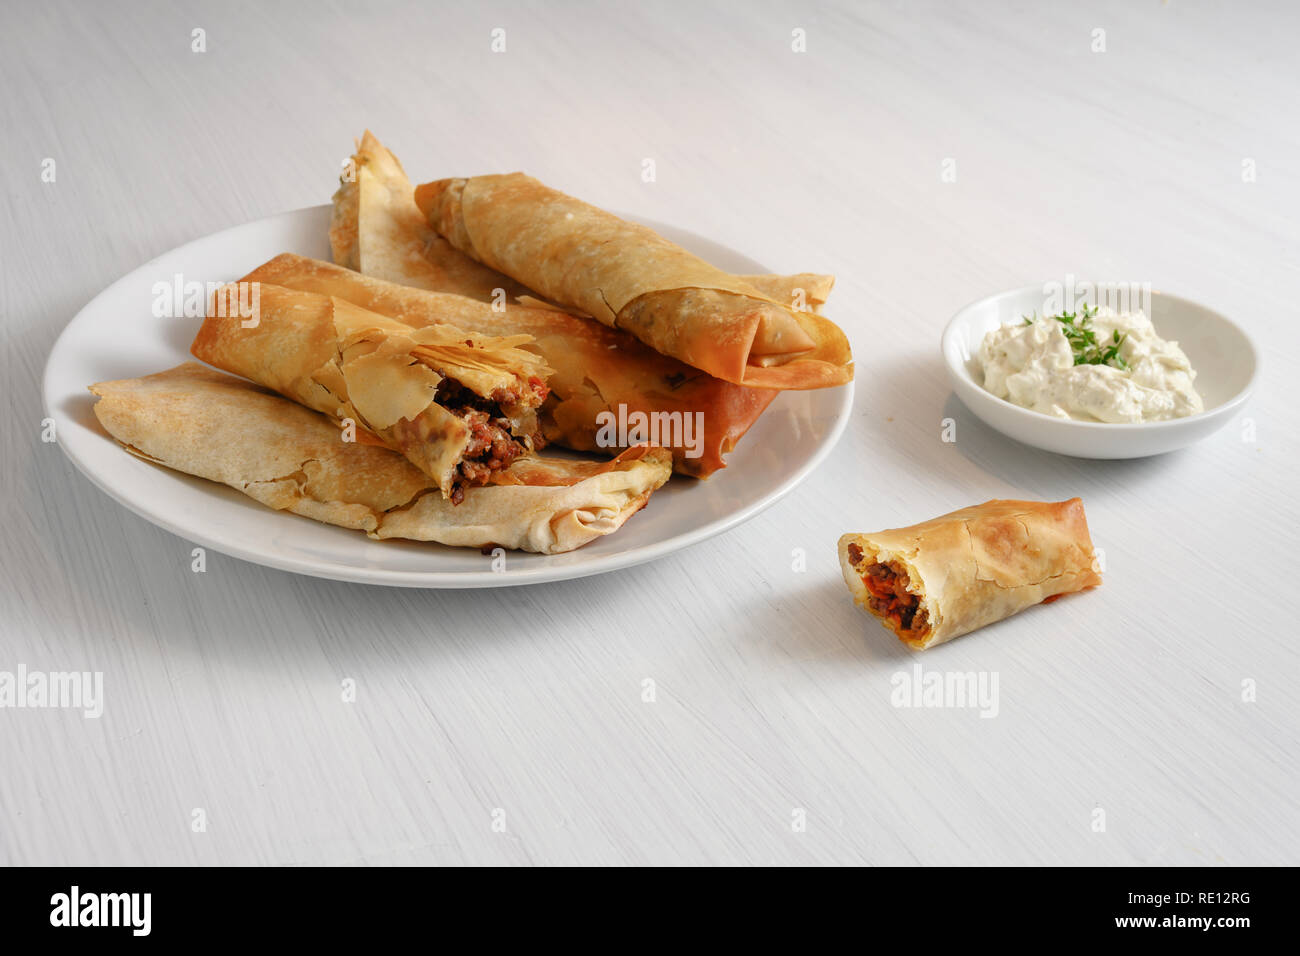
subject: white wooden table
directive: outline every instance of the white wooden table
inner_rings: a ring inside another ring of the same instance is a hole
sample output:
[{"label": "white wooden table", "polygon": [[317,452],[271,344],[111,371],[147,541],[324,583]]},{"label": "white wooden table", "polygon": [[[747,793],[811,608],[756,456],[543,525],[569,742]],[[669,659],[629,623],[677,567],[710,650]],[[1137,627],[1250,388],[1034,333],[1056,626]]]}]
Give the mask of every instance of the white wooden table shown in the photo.
[{"label": "white wooden table", "polygon": [[[3,370],[0,668],[103,671],[105,711],[98,720],[65,710],[0,710],[0,863],[974,863],[1300,863],[1297,600],[1300,448],[1296,387],[1300,146],[1294,4],[924,4],[689,4],[673,15],[656,7],[410,4],[95,4],[50,1],[0,13]],[[209,554],[206,573],[191,572],[190,544],[135,517],[93,488],[41,434],[40,376],[50,345],[71,315],[115,277],[186,239],[328,197],[352,138],[369,125],[419,179],[521,168],[607,206],[693,229],[780,270],[829,270],[840,276],[830,311],[854,339],[858,388],[854,421],[827,466],[780,504],[742,528],[652,565],[562,584],[498,592],[423,592],[328,583]],[[938,361],[939,330],[958,306],[989,292],[1073,273],[1146,281],[1221,309],[1248,328],[1267,351],[1264,383],[1240,420],[1200,446],[1153,460],[1090,463],[1023,449],[980,425],[951,396]],[[1081,494],[1108,568],[1105,585],[917,657],[851,605],[834,560],[838,534],[899,526],[998,495],[1056,499]],[[893,707],[891,676],[924,669],[999,675],[999,713]],[[940,441],[942,418],[956,418],[957,443]],[[505,29],[506,52],[491,52],[493,28]]]}]

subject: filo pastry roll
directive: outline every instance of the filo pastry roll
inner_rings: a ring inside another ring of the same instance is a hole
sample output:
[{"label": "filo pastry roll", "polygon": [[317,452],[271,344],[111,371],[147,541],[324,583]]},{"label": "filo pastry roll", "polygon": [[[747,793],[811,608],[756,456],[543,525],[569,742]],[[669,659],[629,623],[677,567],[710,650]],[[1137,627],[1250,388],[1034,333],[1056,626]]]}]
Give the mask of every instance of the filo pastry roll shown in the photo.
[{"label": "filo pastry roll", "polygon": [[325,417],[251,383],[191,362],[142,378],[99,383],[89,388],[99,399],[93,410],[105,429],[131,453],[145,460],[233,487],[270,508],[296,513],[326,523],[363,531],[375,539],[399,538],[481,548],[492,546],[550,554],[569,551],[620,528],[670,476],[669,456],[664,450],[642,445],[609,462],[576,462],[525,457],[492,477],[501,484],[468,488],[459,506],[446,500],[435,482],[397,453],[379,446],[342,441],[337,427]]},{"label": "filo pastry roll", "polygon": [[191,350],[195,356],[219,368],[243,376],[342,422],[351,419],[360,434],[399,452],[436,481],[444,496],[458,501],[464,487],[487,483],[491,474],[543,444],[537,412],[547,393],[544,379],[551,371],[536,353],[522,348],[528,336],[488,336],[432,320],[419,330],[340,299],[259,282],[256,319],[247,321],[233,305],[237,285],[216,292]]},{"label": "filo pastry roll", "polygon": [[739,277],[723,272],[644,226],[628,222],[519,173],[437,180],[415,188],[415,200],[432,227],[458,250],[530,288],[546,300],[628,332],[656,350],[733,384],[780,389],[806,389],[842,385],[853,378],[848,340],[835,324],[811,311],[798,311],[768,296]]},{"label": "filo pastry roll", "polygon": [[[544,298],[511,278],[467,256],[434,230],[415,202],[414,187],[396,156],[367,129],[351,157],[351,175],[343,175],[333,198],[329,236],[333,262],[369,276],[430,291],[452,293],[491,303],[526,301],[542,303]],[[834,276],[811,273],[789,275],[761,274],[736,277],[770,298],[798,309],[818,310],[826,301],[834,284]]]},{"label": "filo pastry roll", "polygon": [[367,130],[351,159],[350,176],[344,175],[334,196],[329,236],[334,262],[351,269],[402,284],[459,294],[487,302],[504,298],[509,301],[533,294],[522,285],[461,253],[431,228],[414,201],[414,188],[397,158]]},{"label": "filo pastry roll", "polygon": [[910,647],[924,650],[1059,596],[1101,584],[1083,505],[1079,498],[1061,502],[994,500],[908,527],[871,534],[844,534],[837,546],[844,579],[856,602],[876,617]]},{"label": "filo pastry roll", "polygon": [[703,478],[726,466],[724,458],[779,393],[768,389],[753,389],[724,382],[657,352],[620,331],[558,311],[504,304],[495,307],[463,296],[425,291],[363,275],[336,265],[291,254],[281,254],[240,280],[335,297],[417,329],[439,321],[482,335],[529,337],[518,347],[536,354],[552,370],[548,382],[550,394],[539,413],[544,441],[577,450],[615,455],[632,443],[618,440],[637,437],[602,426],[639,412],[660,422],[655,442],[670,449],[676,472]]}]

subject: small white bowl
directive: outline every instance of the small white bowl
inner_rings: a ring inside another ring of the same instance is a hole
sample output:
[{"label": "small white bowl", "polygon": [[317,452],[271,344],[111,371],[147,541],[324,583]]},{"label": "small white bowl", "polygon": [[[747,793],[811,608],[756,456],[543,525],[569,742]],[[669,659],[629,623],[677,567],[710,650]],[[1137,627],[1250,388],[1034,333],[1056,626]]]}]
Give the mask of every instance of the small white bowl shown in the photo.
[{"label": "small white bowl", "polygon": [[1137,458],[1165,453],[1199,441],[1226,425],[1254,390],[1260,367],[1258,351],[1245,331],[1221,314],[1189,300],[1162,292],[1151,292],[1151,318],[1158,336],[1179,342],[1197,373],[1195,384],[1204,401],[1205,411],[1185,418],[1142,424],[1114,424],[1060,419],[1020,407],[992,395],[982,387],[983,376],[977,356],[985,334],[1005,324],[1021,321],[1023,316],[1043,313],[1044,285],[1033,285],[992,295],[962,308],[949,322],[942,336],[942,354],[953,388],[966,407],[989,426],[1022,443],[1061,454],[1094,459]]}]

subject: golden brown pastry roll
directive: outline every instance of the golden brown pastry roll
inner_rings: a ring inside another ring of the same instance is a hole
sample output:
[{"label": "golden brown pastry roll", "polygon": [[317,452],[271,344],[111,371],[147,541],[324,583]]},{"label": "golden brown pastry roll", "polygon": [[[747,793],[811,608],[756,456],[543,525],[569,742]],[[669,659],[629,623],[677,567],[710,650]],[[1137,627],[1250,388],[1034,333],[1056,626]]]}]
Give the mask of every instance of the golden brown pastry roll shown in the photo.
[{"label": "golden brown pastry roll", "polygon": [[1101,584],[1082,502],[1076,498],[1061,502],[995,500],[969,507],[913,526],[870,534],[844,534],[838,544],[842,573],[854,599],[913,649],[925,649],[1010,616],[1029,606]]},{"label": "golden brown pastry roll", "polygon": [[[329,235],[333,262],[372,277],[425,290],[457,294],[490,303],[523,299],[545,300],[509,277],[482,264],[459,251],[433,229],[414,201],[414,188],[397,157],[367,129],[352,156],[351,176],[343,176],[334,197]],[[736,277],[770,298],[796,308],[817,310],[825,303],[834,284],[834,276],[809,273],[790,275],[743,275]]]},{"label": "golden brown pastry roll", "polygon": [[798,311],[768,296],[739,277],[725,273],[655,233],[553,189],[521,173],[438,180],[415,188],[415,199],[431,226],[457,250],[530,288],[546,300],[627,331],[657,351],[734,384],[765,388],[804,389],[842,385],[853,378],[848,340],[837,326],[811,311]]},{"label": "golden brown pastry roll", "polygon": [[548,380],[550,394],[539,413],[545,441],[578,450],[615,454],[626,448],[616,429],[602,433],[602,422],[618,419],[620,406],[626,418],[638,412],[668,423],[658,431],[657,443],[671,449],[676,472],[703,478],[725,466],[724,458],[779,393],[769,389],[753,389],[724,382],[658,353],[624,333],[559,311],[510,305],[493,306],[461,296],[429,292],[361,275],[339,266],[291,254],[281,254],[240,280],[333,296],[416,328],[440,321],[484,335],[531,337],[518,347],[534,352],[553,370]]},{"label": "golden brown pastry roll", "polygon": [[256,321],[245,320],[234,304],[236,285],[217,291],[191,350],[196,357],[275,390],[309,408],[346,421],[404,456],[436,481],[446,497],[458,500],[463,487],[486,483],[491,474],[542,444],[537,412],[547,393],[544,379],[551,372],[537,353],[520,348],[529,341],[527,336],[492,337],[439,322],[416,329],[338,298],[259,283]]},{"label": "golden brown pastry roll", "polygon": [[[486,302],[503,297],[510,301],[532,293],[523,286],[461,253],[431,228],[414,201],[414,189],[397,158],[367,130],[352,157],[351,176],[345,176],[334,196],[329,235],[334,262],[351,269],[402,284],[460,294]],[[821,288],[814,277],[810,277],[818,292]]]},{"label": "golden brown pastry roll", "polygon": [[482,548],[493,546],[552,554],[569,551],[620,528],[670,476],[669,455],[662,449],[641,446],[605,463],[524,458],[492,477],[503,484],[467,488],[459,506],[444,499],[437,484],[399,454],[378,446],[345,442],[329,419],[248,382],[191,362],[142,378],[99,383],[89,388],[99,399],[93,410],[107,431],[131,453],[147,461],[231,486],[272,509],[290,511],[326,523],[365,531],[372,539],[400,538]]}]

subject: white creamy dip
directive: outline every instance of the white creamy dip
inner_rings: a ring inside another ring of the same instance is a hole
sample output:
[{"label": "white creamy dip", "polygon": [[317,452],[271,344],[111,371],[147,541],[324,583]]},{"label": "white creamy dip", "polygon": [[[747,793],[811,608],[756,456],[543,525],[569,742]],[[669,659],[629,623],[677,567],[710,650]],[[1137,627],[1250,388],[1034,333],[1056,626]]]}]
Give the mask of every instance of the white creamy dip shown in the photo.
[{"label": "white creamy dip", "polygon": [[1025,408],[1059,418],[1112,423],[1141,423],[1179,418],[1202,412],[1204,403],[1194,387],[1195,372],[1177,342],[1162,340],[1143,311],[1122,313],[1104,309],[1091,316],[1089,328],[1095,331],[1096,341],[1106,347],[1114,343],[1115,332],[1123,339],[1117,350],[1127,368],[1087,364],[1075,365],[1073,350],[1057,318],[1039,318],[1029,323],[1006,325],[985,335],[978,357],[984,373],[983,387],[994,395]]}]

